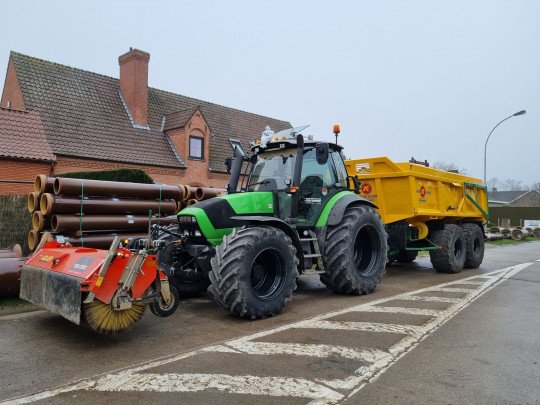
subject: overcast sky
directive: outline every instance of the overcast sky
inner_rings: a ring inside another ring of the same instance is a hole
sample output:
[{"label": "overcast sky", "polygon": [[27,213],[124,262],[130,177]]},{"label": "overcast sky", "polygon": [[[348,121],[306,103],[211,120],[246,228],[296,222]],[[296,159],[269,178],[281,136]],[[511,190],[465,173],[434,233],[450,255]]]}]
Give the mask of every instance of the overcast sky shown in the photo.
[{"label": "overcast sky", "polygon": [[540,154],[540,4],[539,0],[521,1],[401,1],[146,1],[0,1],[0,72],[5,72],[10,50],[115,77],[119,71],[117,57],[132,46],[150,52],[149,83],[154,87],[289,121],[296,125],[311,124],[308,132],[328,141],[332,139],[332,124],[341,123],[340,139],[349,157],[369,157],[386,155],[398,162],[414,158],[454,163],[476,177],[483,177],[484,142],[492,127],[508,115],[525,108],[527,115],[508,120],[495,131],[488,145],[487,177],[520,179],[525,185],[540,181],[538,158]]}]

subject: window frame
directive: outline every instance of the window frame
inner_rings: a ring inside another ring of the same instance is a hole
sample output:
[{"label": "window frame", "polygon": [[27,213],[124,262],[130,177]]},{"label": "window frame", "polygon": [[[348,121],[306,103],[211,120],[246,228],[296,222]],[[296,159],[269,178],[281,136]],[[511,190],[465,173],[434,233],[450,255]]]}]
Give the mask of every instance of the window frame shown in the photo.
[{"label": "window frame", "polygon": [[[193,135],[189,135],[188,151],[188,155],[189,159],[198,160],[203,160],[205,159],[205,155],[204,151],[205,147],[205,138],[202,136]],[[201,156],[196,156],[192,155],[192,151],[191,140],[193,139],[202,141],[201,142]]]}]

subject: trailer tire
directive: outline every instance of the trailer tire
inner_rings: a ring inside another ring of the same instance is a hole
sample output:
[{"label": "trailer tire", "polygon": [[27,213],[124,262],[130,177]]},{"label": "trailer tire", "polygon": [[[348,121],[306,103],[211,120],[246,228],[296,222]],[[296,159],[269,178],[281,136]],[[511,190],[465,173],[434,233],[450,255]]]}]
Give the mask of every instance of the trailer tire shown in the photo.
[{"label": "trailer tire", "polygon": [[467,268],[474,269],[479,267],[483,260],[485,248],[484,236],[482,230],[478,224],[472,223],[463,223],[461,226],[465,238],[466,248],[466,257],[464,267]]},{"label": "trailer tire", "polygon": [[328,226],[326,236],[323,258],[325,271],[321,276],[321,281],[332,291],[344,294],[367,294],[373,291],[380,282],[385,271],[387,260],[387,236],[384,225],[379,216],[372,207],[361,205],[348,207],[345,212],[340,223],[334,226]]},{"label": "trailer tire", "polygon": [[397,262],[407,263],[411,263],[415,261],[418,255],[418,251],[408,251],[404,250],[399,252],[396,258]]},{"label": "trailer tire", "polygon": [[430,251],[430,258],[434,269],[439,272],[448,273],[459,273],[464,266],[466,254],[465,255],[466,249],[465,238],[462,229],[458,225],[452,224],[445,224],[443,229],[433,231],[429,238],[434,244],[438,245],[442,249],[435,251]]},{"label": "trailer tire", "polygon": [[176,310],[179,304],[180,298],[179,294],[177,290],[173,285],[169,284],[170,293],[171,297],[171,303],[168,305],[164,303],[160,296],[159,300],[154,301],[149,304],[150,311],[155,315],[161,317],[167,317],[173,314]]},{"label": "trailer tire", "polygon": [[296,279],[299,275],[297,268],[299,261],[296,255],[296,250],[291,239],[281,230],[270,226],[255,226],[234,230],[232,234],[224,236],[222,244],[217,247],[215,256],[211,260],[212,270],[209,274],[211,284],[209,288],[216,302],[236,316],[251,319],[264,318],[281,313],[296,287]]}]

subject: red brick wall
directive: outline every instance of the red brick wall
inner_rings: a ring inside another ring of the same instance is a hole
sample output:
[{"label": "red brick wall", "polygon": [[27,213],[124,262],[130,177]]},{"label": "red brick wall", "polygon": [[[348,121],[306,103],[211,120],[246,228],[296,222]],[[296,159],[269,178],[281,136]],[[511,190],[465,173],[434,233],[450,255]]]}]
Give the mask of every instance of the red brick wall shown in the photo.
[{"label": "red brick wall", "polygon": [[222,188],[228,182],[228,175],[216,174],[208,172],[207,168],[202,169],[191,167],[185,170],[144,165],[127,164],[112,162],[80,159],[68,157],[57,156],[57,162],[54,167],[53,175],[72,172],[85,171],[113,170],[123,168],[140,169],[145,171],[154,181],[167,184],[176,184],[199,185]]},{"label": "red brick wall", "polygon": [[120,79],[119,83],[120,91],[136,124],[143,125],[148,125],[148,64],[150,56],[148,53],[135,49],[119,57],[120,71]]},{"label": "red brick wall", "polygon": [[[20,160],[2,159],[0,161],[0,180],[28,180],[33,182],[38,174],[49,174],[51,169],[50,163],[46,163]],[[25,195],[33,191],[33,184],[0,183],[0,195]]]},{"label": "red brick wall", "polygon": [[[0,160],[0,180],[24,180],[33,181],[38,174],[55,175],[63,173],[86,171],[93,171],[112,170],[124,168],[140,169],[145,171],[154,181],[167,184],[179,184],[223,188],[230,177],[226,174],[212,173],[204,166],[191,166],[187,170],[143,165],[127,164],[103,161],[89,160],[58,156],[52,172],[50,163],[44,163],[29,161],[5,159]],[[0,183],[0,195],[24,195],[34,190],[32,184]]]},{"label": "red brick wall", "polygon": [[10,101],[11,103],[11,108],[24,111],[26,110],[24,101],[17,76],[15,68],[11,58],[8,63],[8,67],[2,95],[2,99],[0,105],[7,108],[7,102]]}]

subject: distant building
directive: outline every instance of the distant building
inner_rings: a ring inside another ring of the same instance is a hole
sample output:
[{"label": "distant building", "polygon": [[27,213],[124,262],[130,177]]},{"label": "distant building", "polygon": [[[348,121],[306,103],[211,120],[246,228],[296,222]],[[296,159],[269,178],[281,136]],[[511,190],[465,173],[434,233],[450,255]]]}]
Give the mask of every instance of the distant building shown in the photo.
[{"label": "distant building", "polygon": [[[33,180],[37,174],[53,175],[76,171],[110,170],[120,168],[136,168],[145,170],[156,182],[224,187],[228,177],[224,160],[232,155],[229,138],[238,139],[247,150],[250,141],[259,136],[267,125],[276,132],[293,126],[289,122],[271,118],[148,87],[148,67],[150,54],[136,49],[131,50],[118,58],[120,74],[118,79],[12,52],[11,51],[0,106],[0,180]],[[29,191],[29,186],[0,183],[0,194],[19,194]]]},{"label": "distant building", "polygon": [[498,191],[495,189],[488,192],[488,202],[490,207],[540,207],[540,190],[522,191]]}]

